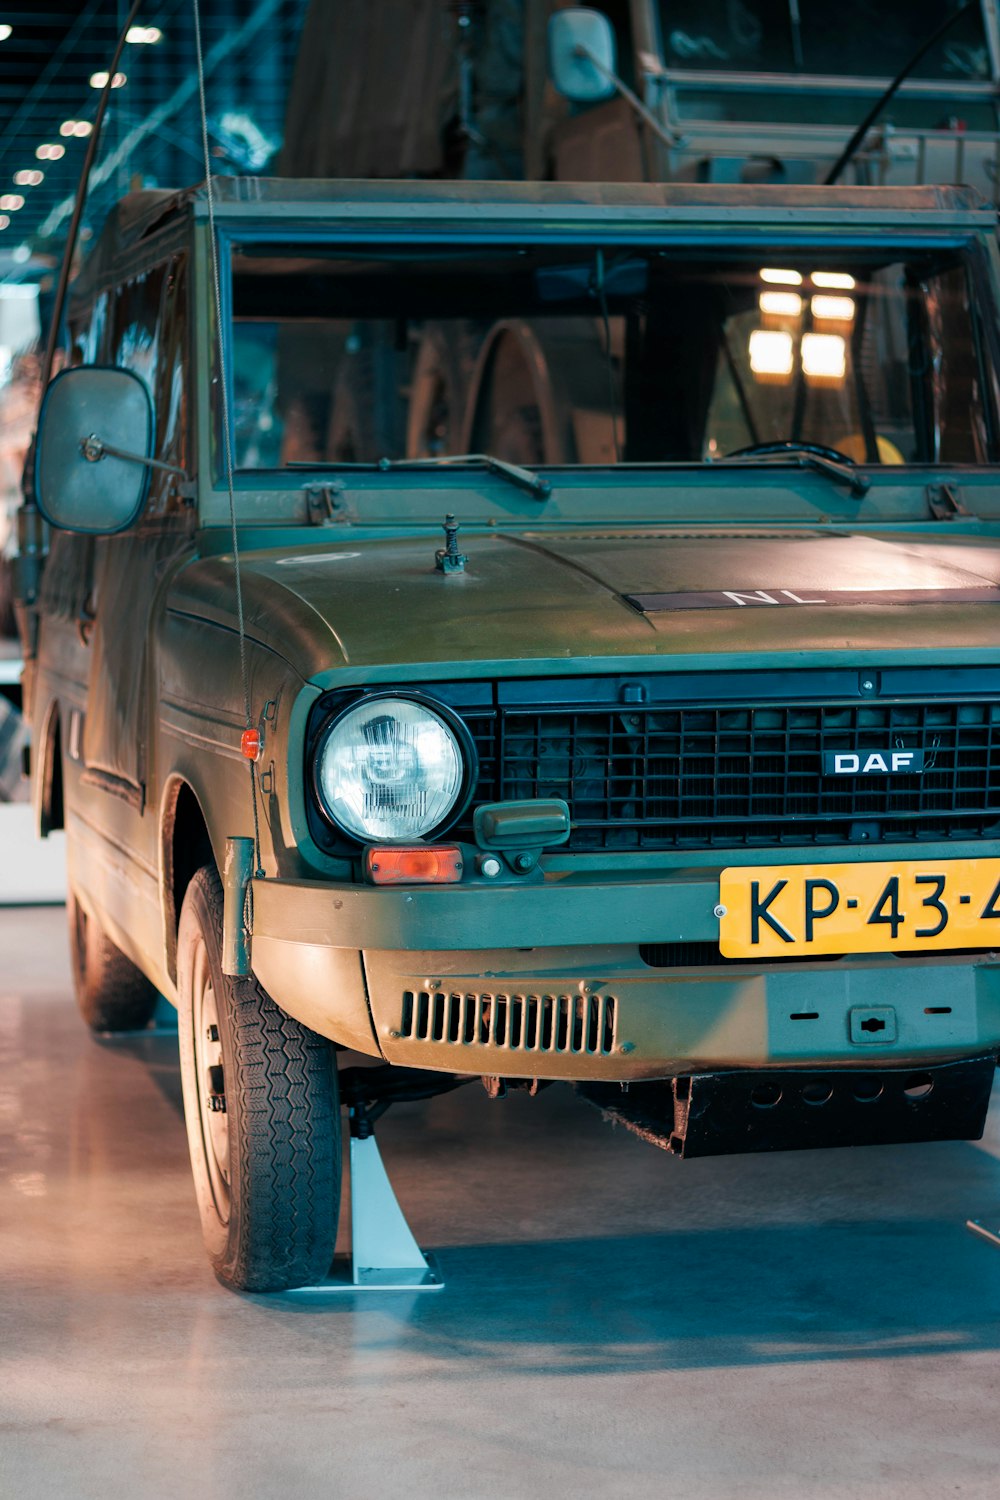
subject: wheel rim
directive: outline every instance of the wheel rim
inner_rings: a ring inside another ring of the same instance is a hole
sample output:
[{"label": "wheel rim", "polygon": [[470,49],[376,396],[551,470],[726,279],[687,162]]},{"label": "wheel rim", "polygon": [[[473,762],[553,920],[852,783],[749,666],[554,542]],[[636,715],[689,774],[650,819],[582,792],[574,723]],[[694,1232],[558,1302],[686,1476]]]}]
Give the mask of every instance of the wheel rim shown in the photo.
[{"label": "wheel rim", "polygon": [[195,953],[192,977],[192,1013],[195,1071],[201,1132],[207,1169],[216,1210],[221,1223],[228,1223],[231,1197],[230,1148],[224,1059],[221,1042],[218,1006],[209,968],[207,952],[204,943],[199,943]]}]

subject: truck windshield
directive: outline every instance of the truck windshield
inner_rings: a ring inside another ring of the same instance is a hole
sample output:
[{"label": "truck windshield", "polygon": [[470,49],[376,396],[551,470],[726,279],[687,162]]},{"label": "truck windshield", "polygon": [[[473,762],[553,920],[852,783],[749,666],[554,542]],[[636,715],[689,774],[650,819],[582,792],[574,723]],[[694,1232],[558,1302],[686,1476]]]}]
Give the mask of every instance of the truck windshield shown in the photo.
[{"label": "truck windshield", "polygon": [[750,250],[698,251],[546,244],[469,250],[455,246],[339,248],[251,245],[234,250],[229,365],[234,459],[240,471],[482,452],[518,465],[703,462],[761,443],[817,443],[867,465],[988,463],[996,458],[995,376],[985,333],[990,310],[977,308],[963,251]]},{"label": "truck windshield", "polygon": [[[802,73],[816,75],[892,78],[941,24],[948,12],[960,9],[960,0],[881,0],[877,10],[878,45],[872,45],[873,8],[869,0],[846,0],[834,7],[820,0],[660,0],[659,12],[665,64],[672,69],[736,72]],[[974,7],[931,50],[914,72],[915,78],[949,81],[985,81],[991,76],[990,61],[982,14]]]}]

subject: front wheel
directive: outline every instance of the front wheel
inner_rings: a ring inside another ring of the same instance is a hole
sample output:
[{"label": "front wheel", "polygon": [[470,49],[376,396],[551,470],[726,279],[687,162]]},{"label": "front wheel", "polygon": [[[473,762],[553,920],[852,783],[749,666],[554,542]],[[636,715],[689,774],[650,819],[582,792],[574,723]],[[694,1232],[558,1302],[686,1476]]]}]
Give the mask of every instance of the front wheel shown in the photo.
[{"label": "front wheel", "polygon": [[340,1113],[335,1057],[328,1042],[282,1012],[254,978],[236,979],[221,972],[223,892],[216,869],[206,866],[195,874],[183,902],[178,937],[178,1022],[185,1119],[204,1242],[217,1277],[235,1290],[255,1292],[277,1291],[320,1281],[329,1273],[335,1247],[340,1195]]}]

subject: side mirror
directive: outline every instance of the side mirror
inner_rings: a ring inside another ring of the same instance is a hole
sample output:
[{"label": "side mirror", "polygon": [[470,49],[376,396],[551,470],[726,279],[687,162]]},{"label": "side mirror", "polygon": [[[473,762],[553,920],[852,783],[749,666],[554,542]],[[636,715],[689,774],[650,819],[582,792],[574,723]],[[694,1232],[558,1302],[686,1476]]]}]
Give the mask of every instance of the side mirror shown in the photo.
[{"label": "side mirror", "polygon": [[554,13],[548,23],[548,42],[550,76],[557,91],[574,103],[593,103],[608,98],[616,91],[615,84],[609,76],[617,73],[615,32],[608,18],[600,11],[582,7],[572,7]]},{"label": "side mirror", "polygon": [[57,528],[89,534],[110,534],[126,529],[137,519],[147,495],[154,442],[153,404],[142,379],[124,368],[82,366],[63,371],[49,384],[40,410],[35,443],[34,489],[36,502],[45,520]]}]

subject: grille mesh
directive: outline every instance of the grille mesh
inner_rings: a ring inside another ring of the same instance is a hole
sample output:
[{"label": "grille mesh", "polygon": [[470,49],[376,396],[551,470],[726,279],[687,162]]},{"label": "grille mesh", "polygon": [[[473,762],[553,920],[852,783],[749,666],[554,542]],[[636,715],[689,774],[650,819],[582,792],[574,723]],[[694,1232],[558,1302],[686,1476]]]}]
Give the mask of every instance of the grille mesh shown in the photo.
[{"label": "grille mesh", "polygon": [[[507,708],[464,715],[477,745],[481,767],[475,801],[562,797],[571,807],[574,848],[693,848],[971,837],[1000,834],[1000,702],[936,701],[926,703],[779,704],[577,709]],[[920,749],[926,760],[922,775],[823,776],[824,753]]]},{"label": "grille mesh", "polygon": [[402,998],[400,1036],[406,1039],[496,1049],[525,1054],[611,1055],[616,1045],[617,1001],[612,996],[487,994],[437,991],[404,991]]}]

